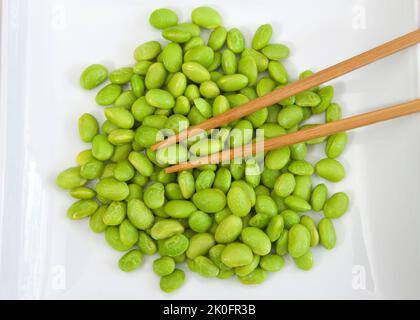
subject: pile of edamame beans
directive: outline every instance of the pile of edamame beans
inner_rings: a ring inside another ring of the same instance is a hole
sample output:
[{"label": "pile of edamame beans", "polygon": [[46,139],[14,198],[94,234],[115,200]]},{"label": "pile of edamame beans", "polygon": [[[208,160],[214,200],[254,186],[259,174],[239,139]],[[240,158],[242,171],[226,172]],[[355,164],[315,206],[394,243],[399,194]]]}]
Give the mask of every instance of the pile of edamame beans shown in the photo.
[{"label": "pile of edamame beans", "polygon": [[[140,45],[134,51],[135,65],[110,72],[99,63],[87,67],[81,75],[80,85],[89,91],[109,80],[96,94],[96,103],[104,108],[105,121],[101,125],[89,112],[81,115],[78,125],[81,140],[91,145],[77,155],[76,166],[59,173],[56,182],[58,186],[69,191],[71,196],[78,200],[68,208],[68,218],[75,220],[88,218],[90,227],[94,233],[104,233],[106,242],[114,249],[125,253],[118,262],[121,271],[130,272],[141,267],[145,255],[160,255],[153,263],[153,270],[160,279],[160,288],[167,293],[181,287],[185,280],[185,273],[180,265],[185,261],[189,270],[205,277],[224,279],[236,276],[242,284],[261,284],[269,273],[281,271],[287,259],[303,270],[310,270],[313,265],[312,247],[320,245],[329,250],[335,247],[336,235],[333,220],[342,216],[348,210],[349,198],[343,191],[330,195],[325,182],[314,186],[311,177],[315,174],[324,180],[335,183],[345,178],[345,169],[336,159],[344,151],[347,141],[346,133],[320,138],[219,165],[211,164],[192,170],[168,174],[163,169],[167,166],[220,151],[227,146],[236,147],[256,141],[256,129],[263,129],[263,138],[267,139],[315,126],[306,122],[314,114],[325,114],[325,123],[341,119],[341,107],[333,101],[333,86],[316,87],[225,125],[217,131],[204,133],[181,143],[153,152],[150,147],[167,136],[181,131],[288,84],[291,80],[282,62],[289,54],[288,46],[271,42],[272,28],[268,23],[257,28],[249,48],[240,29],[226,29],[218,12],[208,7],[200,7],[193,10],[190,23],[179,23],[177,13],[168,9],[156,9],[150,16],[151,26],[162,30],[162,37],[169,41],[164,45],[154,40]],[[325,144],[325,157],[314,165],[305,160],[308,149],[315,144]],[[202,29],[210,29],[207,42],[201,35]],[[299,79],[312,75],[311,70],[300,73]]]}]

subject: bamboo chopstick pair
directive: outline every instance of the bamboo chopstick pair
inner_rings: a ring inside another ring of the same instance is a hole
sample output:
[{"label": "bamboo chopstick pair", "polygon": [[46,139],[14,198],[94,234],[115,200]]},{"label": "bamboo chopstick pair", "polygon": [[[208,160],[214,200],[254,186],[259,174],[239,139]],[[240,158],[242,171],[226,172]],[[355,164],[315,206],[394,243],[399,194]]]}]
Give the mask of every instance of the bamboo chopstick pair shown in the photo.
[{"label": "bamboo chopstick pair", "polygon": [[[167,139],[152,146],[152,150],[163,148],[207,130],[215,128],[245,116],[263,108],[267,107],[296,94],[336,78],[420,42],[420,29],[414,31],[325,69],[309,77],[295,82],[249,102],[181,132]],[[420,111],[420,99],[354,116],[308,129],[262,141],[264,150],[267,151],[316,138],[330,135],[340,132],[415,113]],[[255,153],[257,149],[256,144],[249,144],[242,147],[223,151],[218,154],[206,156],[192,161],[178,164],[164,169],[168,173],[191,169],[204,164],[217,163],[238,157],[245,157]]]}]

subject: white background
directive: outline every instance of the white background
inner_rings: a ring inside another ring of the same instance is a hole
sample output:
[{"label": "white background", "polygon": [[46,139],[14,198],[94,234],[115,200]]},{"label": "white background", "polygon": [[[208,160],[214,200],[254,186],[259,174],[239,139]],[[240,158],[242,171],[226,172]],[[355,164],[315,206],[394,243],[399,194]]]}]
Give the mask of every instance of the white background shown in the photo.
[{"label": "white background", "polygon": [[[271,23],[275,31],[273,40],[291,46],[291,56],[285,63],[293,79],[306,68],[316,71],[418,28],[418,2],[410,0],[305,0],[211,1],[173,0],[169,1],[123,0],[3,0],[1,35],[0,186],[0,298],[47,298],[220,299],[355,298],[420,298],[420,114],[350,132],[350,145],[342,159],[349,176],[330,190],[347,192],[351,199],[351,207],[348,213],[336,222],[338,240],[336,248],[330,252],[320,248],[314,251],[315,266],[311,272],[299,271],[289,259],[285,268],[260,286],[246,287],[234,280],[205,279],[188,272],[185,287],[170,296],[159,291],[158,279],[151,271],[152,258],[148,258],[142,269],[129,274],[120,273],[116,264],[121,254],[109,248],[101,235],[92,234],[86,221],[76,222],[66,219],[66,210],[72,201],[68,195],[54,185],[55,175],[64,168],[74,165],[74,155],[88,147],[79,141],[77,133],[77,119],[83,112],[90,112],[102,118],[102,109],[94,103],[95,92],[83,91],[78,84],[80,72],[90,63],[103,63],[111,69],[133,64],[132,54],[135,47],[146,40],[160,39],[160,33],[148,25],[148,17],[153,9],[166,6],[177,10],[182,21],[188,20],[192,8],[201,4],[212,5],[221,12],[226,26],[240,28],[246,35],[249,43],[254,30],[262,23]],[[345,117],[351,115],[402,102],[419,97],[419,48],[411,48],[331,82],[336,88],[335,101],[342,105]],[[315,148],[310,159],[319,159],[323,150]],[[360,277],[364,278],[365,288],[358,286]]]}]

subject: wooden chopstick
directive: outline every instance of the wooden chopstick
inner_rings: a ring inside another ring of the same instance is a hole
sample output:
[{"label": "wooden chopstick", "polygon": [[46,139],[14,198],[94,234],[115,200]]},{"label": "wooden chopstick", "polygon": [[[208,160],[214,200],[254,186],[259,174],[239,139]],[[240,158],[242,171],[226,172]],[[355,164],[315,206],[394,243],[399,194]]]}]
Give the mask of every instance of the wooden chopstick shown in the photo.
[{"label": "wooden chopstick", "polygon": [[268,151],[297,143],[302,142],[321,137],[328,136],[341,132],[400,117],[418,112],[420,112],[420,98],[412,101],[362,114],[357,115],[344,119],[288,134],[263,141],[224,151],[211,155],[199,158],[192,161],[183,163],[166,168],[165,171],[169,173],[192,169],[205,164],[228,162],[233,159],[239,157],[245,157],[256,153],[257,152]]},{"label": "wooden chopstick", "polygon": [[152,146],[151,149],[154,150],[171,145],[187,138],[243,117],[265,107],[270,106],[284,99],[343,75],[375,61],[390,55],[420,42],[420,29],[417,30],[383,44],[375,48],[353,57],[314,74],[309,77],[295,82],[274,91],[266,95],[251,101],[239,107],[230,110],[216,117],[211,118],[203,123],[191,127]]}]

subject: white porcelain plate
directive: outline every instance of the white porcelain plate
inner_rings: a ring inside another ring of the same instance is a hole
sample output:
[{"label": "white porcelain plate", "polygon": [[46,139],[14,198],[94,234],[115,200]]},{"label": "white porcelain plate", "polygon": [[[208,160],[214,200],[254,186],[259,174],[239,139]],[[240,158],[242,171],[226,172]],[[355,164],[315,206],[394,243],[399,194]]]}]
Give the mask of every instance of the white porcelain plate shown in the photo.
[{"label": "white porcelain plate", "polygon": [[[74,156],[87,146],[78,140],[77,119],[83,112],[90,112],[102,118],[102,109],[94,103],[95,92],[82,91],[78,83],[80,73],[87,64],[102,63],[111,68],[133,64],[132,50],[140,43],[161,37],[148,23],[148,17],[153,9],[167,6],[176,10],[183,21],[188,20],[191,10],[198,5],[212,5],[222,13],[225,26],[243,29],[249,43],[254,30],[262,23],[272,23],[274,30],[274,40],[290,46],[291,56],[285,63],[293,79],[304,69],[319,70],[418,28],[418,0],[261,0],[257,1],[129,0],[3,0],[1,17],[0,195],[0,298],[53,298],[212,299],[289,299],[294,298],[345,299],[420,298],[420,114],[350,132],[349,146],[342,158],[348,174],[345,181],[331,187],[331,192],[345,190],[351,198],[351,208],[336,224],[338,240],[336,248],[330,252],[320,247],[314,250],[315,266],[309,273],[298,270],[288,258],[286,268],[259,286],[246,287],[234,280],[205,279],[188,272],[185,287],[168,296],[159,290],[158,279],[151,270],[152,258],[148,258],[142,269],[129,274],[122,273],[116,265],[121,254],[109,248],[101,235],[92,234],[86,221],[76,222],[67,219],[66,210],[72,201],[67,194],[53,184],[57,173],[74,164]],[[335,101],[341,104],[347,116],[419,98],[419,48],[413,47],[333,81],[336,90]],[[315,148],[310,157],[314,160],[322,156],[322,148]]]}]

